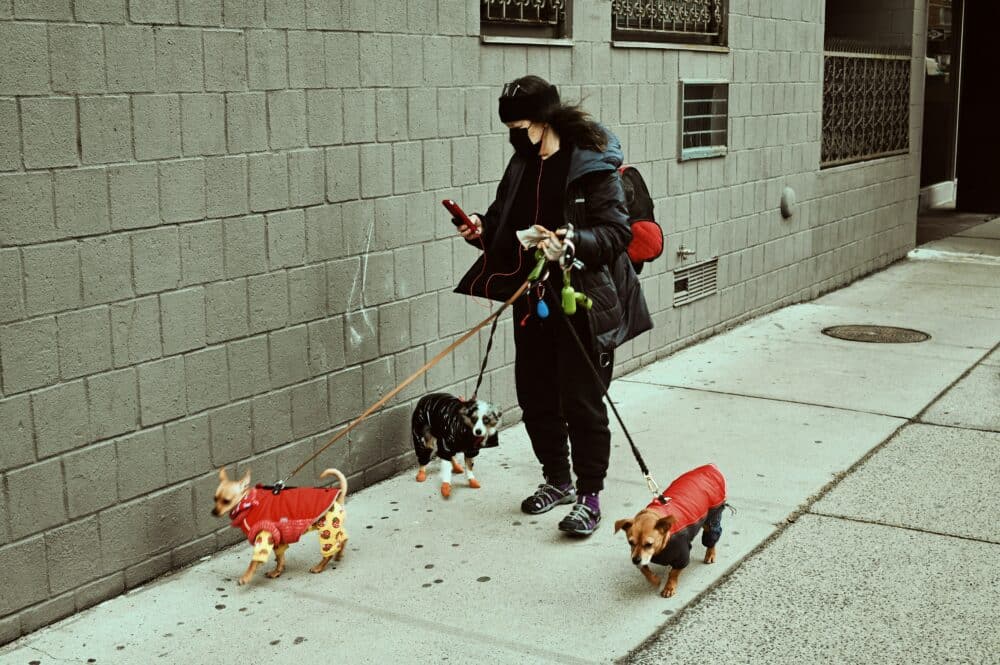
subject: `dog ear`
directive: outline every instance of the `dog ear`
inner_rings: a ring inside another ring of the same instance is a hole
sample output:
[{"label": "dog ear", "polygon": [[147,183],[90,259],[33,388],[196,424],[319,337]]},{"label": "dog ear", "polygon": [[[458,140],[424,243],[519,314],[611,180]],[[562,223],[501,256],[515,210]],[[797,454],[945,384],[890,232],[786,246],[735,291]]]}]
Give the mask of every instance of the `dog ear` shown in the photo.
[{"label": "dog ear", "polygon": [[241,479],[240,484],[244,486],[248,486],[250,482],[251,474],[250,468],[247,470]]},{"label": "dog ear", "polygon": [[224,482],[229,480],[225,467],[223,467],[219,469],[218,476],[220,481]]},{"label": "dog ear", "polygon": [[614,525],[614,529],[613,533],[617,533],[618,531],[623,529],[627,531],[632,527],[633,521],[630,519],[621,519],[616,521]]},{"label": "dog ear", "polygon": [[659,519],[655,524],[655,528],[664,534],[669,533],[670,528],[676,521],[675,516],[669,515]]}]

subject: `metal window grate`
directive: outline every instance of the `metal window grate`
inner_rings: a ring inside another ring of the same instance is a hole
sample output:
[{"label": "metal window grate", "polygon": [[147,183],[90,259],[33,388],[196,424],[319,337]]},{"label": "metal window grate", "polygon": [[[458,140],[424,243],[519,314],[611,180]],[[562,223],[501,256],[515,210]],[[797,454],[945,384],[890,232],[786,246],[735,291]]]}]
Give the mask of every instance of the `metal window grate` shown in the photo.
[{"label": "metal window grate", "polygon": [[612,38],[616,40],[688,43],[722,46],[726,45],[726,21],[728,13],[727,0],[612,0]]},{"label": "metal window grate", "polygon": [[484,34],[519,36],[537,36],[557,38],[565,36],[566,8],[569,0],[480,0],[480,19]]},{"label": "metal window grate", "polygon": [[678,307],[712,295],[717,292],[717,279],[718,257],[707,261],[674,271],[674,291],[673,306]]},{"label": "metal window grate", "polygon": [[822,126],[821,162],[823,168],[905,153],[909,152],[909,121],[911,62],[907,47],[865,44],[860,42],[827,41],[824,57],[824,76]]},{"label": "metal window grate", "polygon": [[718,81],[699,81],[695,82],[681,81],[681,123],[681,160],[720,156],[726,154],[728,139],[728,82]]}]

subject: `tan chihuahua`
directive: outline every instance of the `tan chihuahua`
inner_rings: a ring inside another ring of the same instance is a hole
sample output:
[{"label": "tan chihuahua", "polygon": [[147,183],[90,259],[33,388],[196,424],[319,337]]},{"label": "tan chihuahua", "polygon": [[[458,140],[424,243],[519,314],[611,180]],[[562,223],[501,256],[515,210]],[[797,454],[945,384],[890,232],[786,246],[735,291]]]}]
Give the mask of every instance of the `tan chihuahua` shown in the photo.
[{"label": "tan chihuahua", "polygon": [[274,488],[258,484],[251,488],[249,469],[240,480],[230,480],[224,467],[219,472],[219,484],[215,494],[212,515],[219,516],[228,513],[234,527],[242,529],[253,546],[253,557],[246,571],[239,579],[239,585],[245,585],[250,581],[259,566],[267,561],[273,550],[276,558],[275,568],[265,574],[270,579],[279,577],[285,569],[285,550],[305,533],[314,530],[319,531],[322,560],[309,570],[313,573],[321,573],[333,559],[340,561],[348,541],[344,526],[347,479],[339,470],[331,468],[322,471],[320,478],[336,476],[340,486],[335,488]]},{"label": "tan chihuahua", "polygon": [[631,551],[631,560],[650,583],[658,588],[661,580],[649,567],[650,562],[670,566],[671,570],[661,595],[668,598],[675,594],[680,573],[689,563],[692,542],[698,531],[702,530],[702,542],[706,549],[704,563],[710,564],[716,561],[716,545],[721,536],[721,518],[726,499],[725,480],[718,468],[710,464],[690,471],[677,478],[667,489],[631,519],[620,519],[615,522],[614,533],[624,529]]}]

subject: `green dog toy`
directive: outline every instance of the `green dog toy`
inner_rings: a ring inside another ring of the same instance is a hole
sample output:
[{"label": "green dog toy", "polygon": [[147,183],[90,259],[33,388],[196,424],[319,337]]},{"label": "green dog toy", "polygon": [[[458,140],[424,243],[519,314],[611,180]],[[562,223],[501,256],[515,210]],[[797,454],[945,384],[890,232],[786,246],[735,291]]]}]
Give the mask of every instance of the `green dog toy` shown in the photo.
[{"label": "green dog toy", "polygon": [[589,311],[592,307],[592,300],[583,293],[576,292],[571,283],[569,270],[564,270],[564,284],[561,293],[562,309],[566,315],[575,315],[578,305]]}]

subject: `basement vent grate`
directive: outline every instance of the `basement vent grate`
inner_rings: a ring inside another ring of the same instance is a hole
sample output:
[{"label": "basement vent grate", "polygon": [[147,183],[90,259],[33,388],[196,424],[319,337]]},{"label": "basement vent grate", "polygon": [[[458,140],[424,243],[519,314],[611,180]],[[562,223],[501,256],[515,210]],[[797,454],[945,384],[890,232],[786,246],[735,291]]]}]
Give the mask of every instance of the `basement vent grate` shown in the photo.
[{"label": "basement vent grate", "polygon": [[717,279],[718,257],[683,269],[674,269],[674,294],[673,303],[675,307],[687,304],[708,296],[713,295],[717,292]]}]

